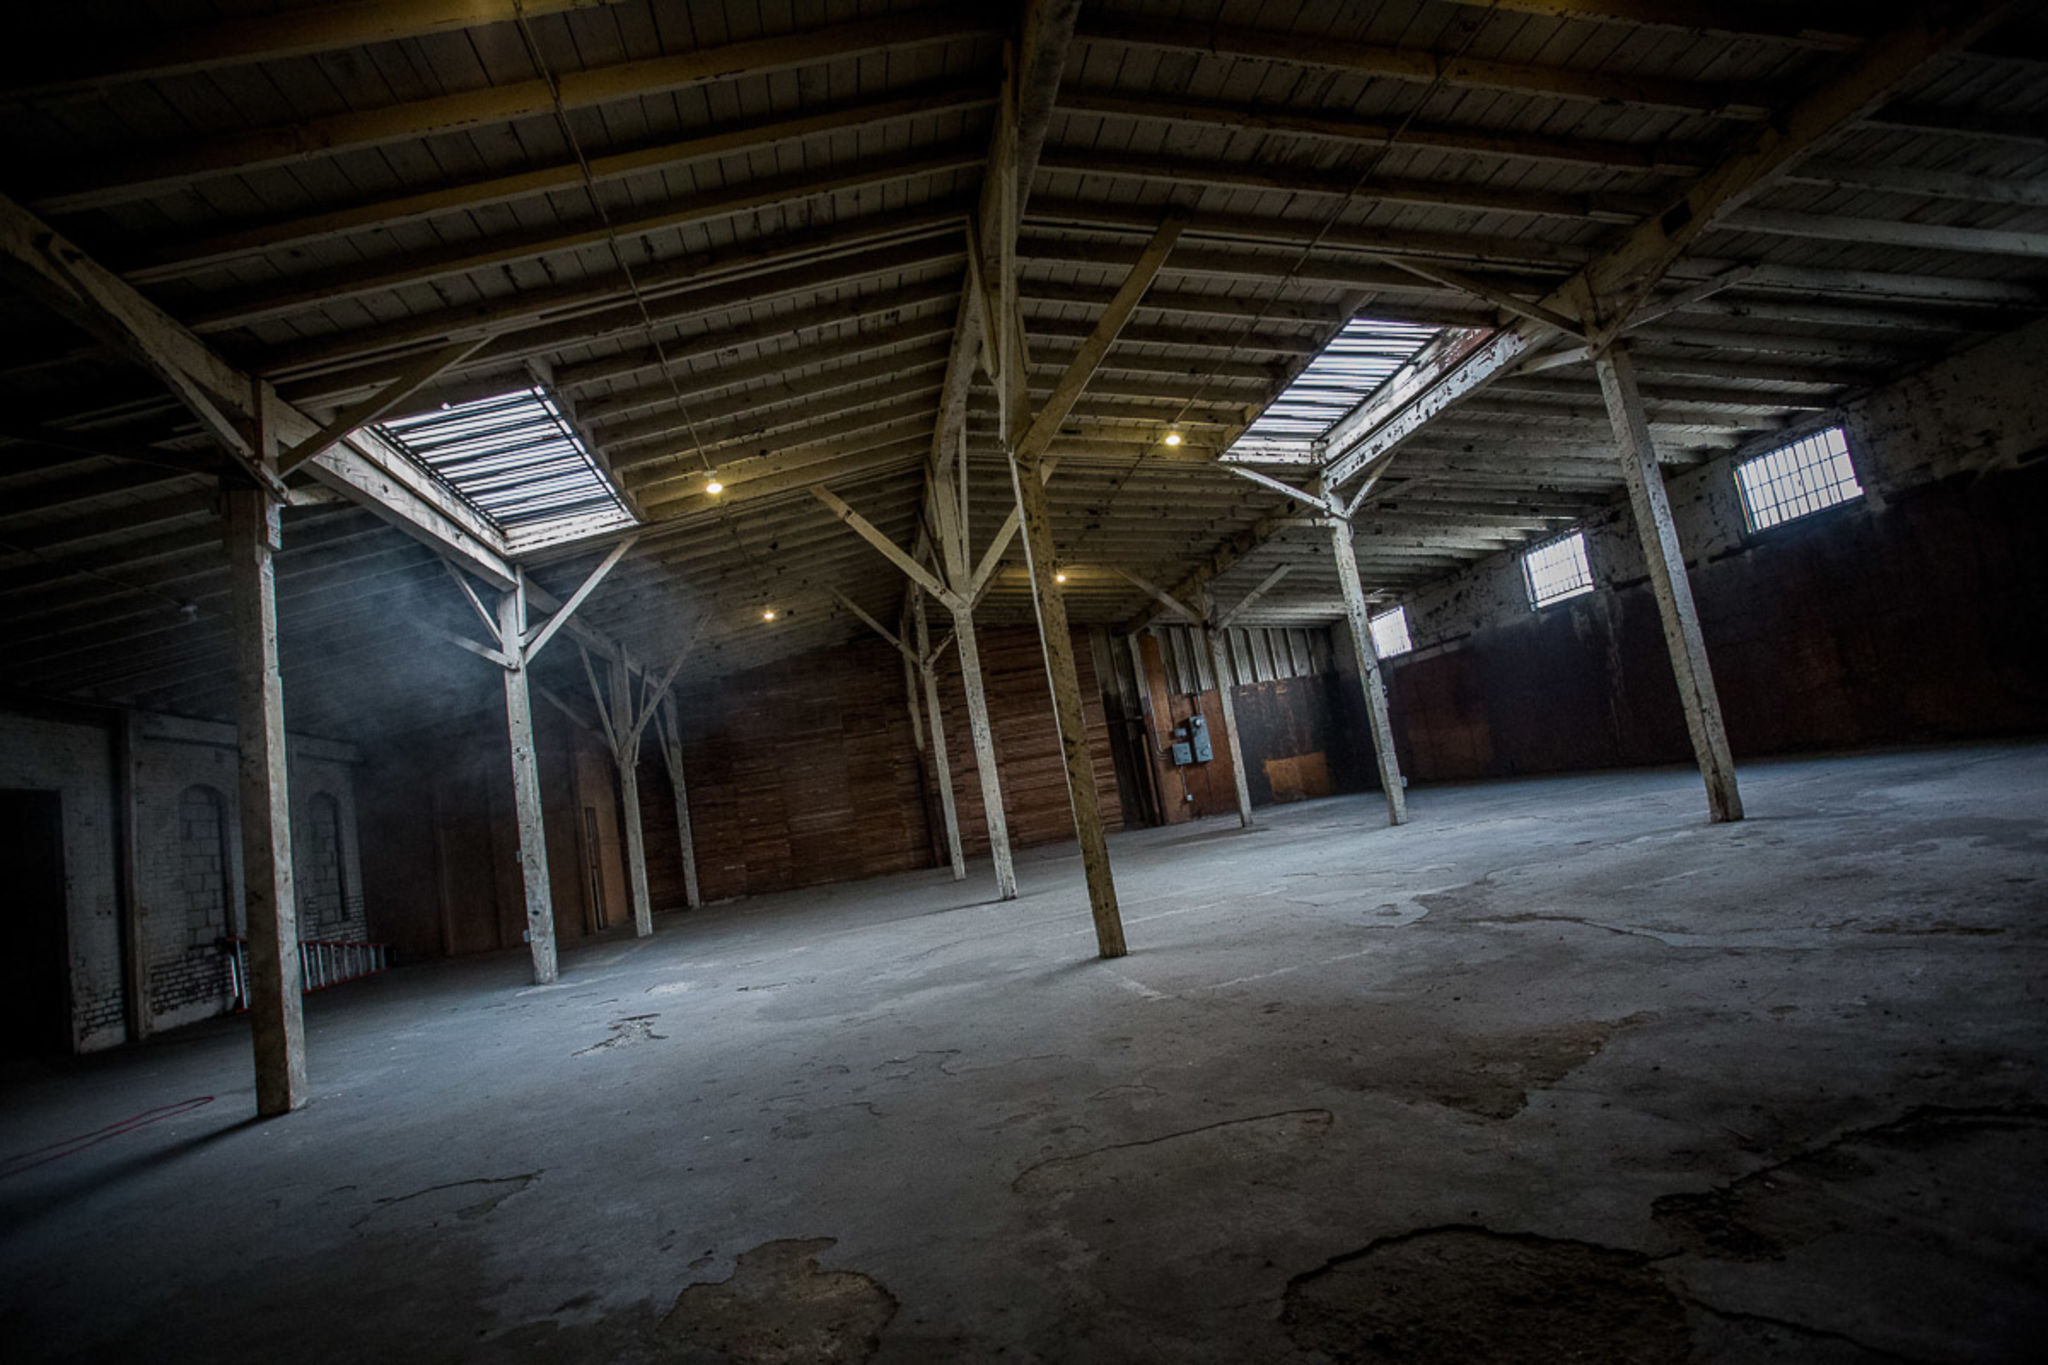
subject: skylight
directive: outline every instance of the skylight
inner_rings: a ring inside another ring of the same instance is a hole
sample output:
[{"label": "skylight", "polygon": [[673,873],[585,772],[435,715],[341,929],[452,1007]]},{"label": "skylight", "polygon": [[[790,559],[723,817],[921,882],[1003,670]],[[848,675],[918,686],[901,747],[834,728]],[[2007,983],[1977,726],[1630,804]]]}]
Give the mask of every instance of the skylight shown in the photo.
[{"label": "skylight", "polygon": [[1440,333],[1437,327],[1354,318],[1225,453],[1227,457],[1250,461],[1312,462],[1314,445],[1332,426],[1388,380],[1398,369]]},{"label": "skylight", "polygon": [[436,476],[508,536],[522,538],[593,534],[634,522],[635,518],[545,389],[534,386],[380,424],[377,432]]}]

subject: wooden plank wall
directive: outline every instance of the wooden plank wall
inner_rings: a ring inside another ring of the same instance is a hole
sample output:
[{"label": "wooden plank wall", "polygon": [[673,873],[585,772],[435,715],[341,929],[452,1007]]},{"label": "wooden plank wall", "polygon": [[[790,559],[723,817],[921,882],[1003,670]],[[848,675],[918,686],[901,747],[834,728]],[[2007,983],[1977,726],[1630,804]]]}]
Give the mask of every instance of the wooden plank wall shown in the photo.
[{"label": "wooden plank wall", "polygon": [[[681,728],[701,888],[708,901],[931,866],[931,847],[898,654],[879,641],[858,643],[719,679],[682,696]],[[674,841],[672,799],[665,779],[654,786],[655,800],[643,800],[643,823],[666,824]]]},{"label": "wooden plank wall", "polygon": [[[1858,503],[1773,529],[1692,568],[1692,585],[1732,747],[1738,757],[2039,732],[2048,713],[2048,670],[2039,623],[2048,615],[2048,560],[2040,527],[2048,520],[2048,459],[2012,470],[1961,476],[1891,494],[1883,507]],[[1416,781],[1464,780],[1629,765],[1690,762],[1692,755],[1654,599],[1644,581],[1635,579],[1547,609],[1493,622],[1429,651],[1394,661],[1389,671],[1395,727],[1404,767]]]},{"label": "wooden plank wall", "polygon": [[1257,683],[1235,689],[1234,700],[1246,762],[1248,784],[1255,807],[1378,788],[1364,699],[1352,675],[1328,672]]},{"label": "wooden plank wall", "polygon": [[[684,753],[702,890],[710,901],[937,866],[932,821],[937,802],[913,742],[900,657],[878,641],[857,643],[721,679],[681,695]],[[378,750],[364,781],[365,830],[400,831],[424,823],[425,835],[364,847],[370,914],[380,936],[404,942],[411,956],[518,948],[521,917],[502,722],[482,712],[459,730],[394,742]],[[1013,843],[1024,847],[1072,838],[1073,828],[1042,654],[1034,627],[984,629],[981,649]],[[616,782],[597,742],[548,708],[536,710],[550,869],[561,941],[583,939],[592,923],[583,806],[596,805],[608,881],[616,881]],[[682,908],[683,893],[672,789],[650,743],[639,770],[651,897],[657,913]],[[940,681],[964,839],[971,852],[986,853],[986,831],[956,656],[948,650]],[[1092,656],[1082,635],[1077,652],[1097,783],[1110,829],[1121,828],[1121,803]],[[608,912],[614,930],[631,917],[622,886],[612,886]]]},{"label": "wooden plank wall", "polygon": [[[1254,807],[1377,787],[1363,700],[1353,677],[1327,669],[1236,685],[1232,691]],[[1164,754],[1172,728],[1199,711],[1207,721],[1215,756],[1210,762],[1176,766],[1162,757],[1153,758],[1168,823],[1236,813],[1234,782],[1227,743],[1222,733],[1220,700],[1208,672],[1199,669],[1186,635],[1152,631],[1139,637],[1145,660],[1151,739],[1157,753]],[[1245,676],[1280,671],[1268,650],[1268,632],[1233,632],[1232,643]],[[1289,668],[1328,662],[1329,653],[1312,633],[1298,631],[1300,660],[1288,659]],[[1174,689],[1173,682],[1203,687],[1194,693]]]},{"label": "wooden plank wall", "polygon": [[[1024,847],[1074,838],[1074,828],[1043,653],[1035,626],[982,628],[978,634],[993,736],[1012,847]],[[956,651],[948,649],[940,663],[939,683],[963,846],[970,856],[988,852],[987,828]],[[1112,831],[1123,829],[1122,805],[1100,689],[1086,632],[1076,631],[1075,648],[1090,751],[1106,827]],[[899,711],[905,711],[899,665],[895,690]]]},{"label": "wooden plank wall", "polygon": [[[509,757],[502,714],[484,709],[458,726],[401,735],[367,747],[357,786],[365,902],[372,939],[397,944],[402,959],[523,948],[523,890],[518,878]],[[545,706],[534,712],[557,940],[571,943],[588,935],[589,909],[574,767],[593,741]]]}]

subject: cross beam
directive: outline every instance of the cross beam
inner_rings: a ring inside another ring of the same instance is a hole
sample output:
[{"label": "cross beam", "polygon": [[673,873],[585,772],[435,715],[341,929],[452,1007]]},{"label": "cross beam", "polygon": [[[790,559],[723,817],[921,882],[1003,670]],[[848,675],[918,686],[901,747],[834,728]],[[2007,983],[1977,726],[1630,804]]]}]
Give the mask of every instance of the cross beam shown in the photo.
[{"label": "cross beam", "polygon": [[1965,4],[1920,4],[1906,22],[1866,44],[1834,77],[1778,114],[1755,125],[1734,150],[1690,184],[1683,195],[1663,212],[1639,220],[1616,246],[1596,258],[1535,304],[1519,301],[1520,321],[1496,331],[1418,390],[1391,388],[1366,400],[1331,433],[1325,481],[1333,490],[1386,457],[1439,413],[1506,372],[1534,346],[1574,319],[1596,354],[1620,334],[1676,262],[1714,222],[1772,184],[1821,141],[1875,108],[1887,95],[1933,59],[1968,44],[1996,24],[2010,8],[2009,0],[1975,0]]},{"label": "cross beam", "polygon": [[[260,427],[282,448],[295,450],[322,437],[324,425],[278,396],[273,385],[234,366],[193,332],[13,200],[0,195],[0,260],[24,277],[39,295],[93,333],[113,341],[162,379],[220,443],[242,474],[281,498],[284,486],[257,456],[250,435]],[[360,433],[303,460],[301,467],[317,481],[395,525],[501,590],[511,587],[515,576],[500,531],[370,433]]]}]

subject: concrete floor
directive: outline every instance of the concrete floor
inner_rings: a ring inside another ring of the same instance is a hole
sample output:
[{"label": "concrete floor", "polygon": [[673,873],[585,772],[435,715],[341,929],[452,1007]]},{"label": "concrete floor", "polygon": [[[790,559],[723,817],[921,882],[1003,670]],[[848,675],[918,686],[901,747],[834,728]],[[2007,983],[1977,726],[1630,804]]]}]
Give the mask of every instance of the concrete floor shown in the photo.
[{"label": "concrete floor", "polygon": [[[2026,744],[1747,765],[1747,822],[1710,827],[1696,774],[1674,769],[1416,790],[1412,825],[1389,831],[1372,796],[1272,809],[1249,835],[1229,821],[1128,834],[1113,843],[1133,955],[1098,962],[1071,852],[1025,855],[1020,902],[979,904],[986,864],[962,887],[932,872],[726,906],[566,954],[561,982],[535,990],[518,955],[411,969],[308,999],[313,1105],[290,1119],[253,1124],[246,1035],[227,1021],[9,1084],[0,1123],[0,1346],[8,1358],[881,1361],[1967,1361],[2037,1359],[2048,1334],[2048,978],[2048,746]],[[205,1096],[84,1148],[39,1148]]]}]

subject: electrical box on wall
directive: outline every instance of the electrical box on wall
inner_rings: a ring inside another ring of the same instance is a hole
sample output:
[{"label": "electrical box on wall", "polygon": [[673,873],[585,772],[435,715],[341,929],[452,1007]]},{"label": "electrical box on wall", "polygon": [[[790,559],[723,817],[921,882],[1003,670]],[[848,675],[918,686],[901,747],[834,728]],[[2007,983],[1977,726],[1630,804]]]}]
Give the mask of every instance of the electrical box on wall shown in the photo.
[{"label": "electrical box on wall", "polygon": [[1204,717],[1198,713],[1190,717],[1187,723],[1194,761],[1206,763],[1213,759],[1213,750]]}]

